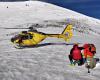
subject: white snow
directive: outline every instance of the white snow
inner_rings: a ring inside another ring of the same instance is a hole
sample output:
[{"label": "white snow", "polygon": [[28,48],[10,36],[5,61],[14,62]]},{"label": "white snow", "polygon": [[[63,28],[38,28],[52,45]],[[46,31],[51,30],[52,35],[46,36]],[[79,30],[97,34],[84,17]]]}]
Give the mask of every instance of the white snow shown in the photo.
[{"label": "white snow", "polygon": [[[87,73],[87,69],[83,66],[80,67],[76,65],[75,67],[70,66],[69,64],[68,55],[72,46],[73,45],[50,45],[37,47],[31,48],[19,49],[15,49],[9,39],[17,33],[21,31],[22,30],[16,30],[8,29],[6,30],[2,28],[11,27],[28,27],[33,25],[37,23],[43,27],[37,28],[40,31],[47,33],[61,33],[65,27],[66,24],[69,23],[73,24],[74,28],[78,30],[83,30],[83,33],[77,32],[75,29],[74,34],[74,35],[69,44],[77,42],[81,43],[83,43],[79,45],[81,46],[85,43],[93,43],[95,44],[97,48],[97,53],[96,55],[99,59],[100,55],[99,53],[100,51],[100,34],[99,36],[100,28],[100,20],[92,18],[76,12],[60,7],[50,4],[38,1],[28,1],[24,2],[0,2],[0,80],[99,80],[100,76],[100,67],[93,69],[90,74]],[[54,43],[66,43],[63,39],[49,38],[45,39],[41,44]],[[26,4],[28,5],[30,6],[26,6]]]},{"label": "white snow", "polygon": [[100,63],[97,63],[96,66],[96,68],[99,68],[100,67]]}]

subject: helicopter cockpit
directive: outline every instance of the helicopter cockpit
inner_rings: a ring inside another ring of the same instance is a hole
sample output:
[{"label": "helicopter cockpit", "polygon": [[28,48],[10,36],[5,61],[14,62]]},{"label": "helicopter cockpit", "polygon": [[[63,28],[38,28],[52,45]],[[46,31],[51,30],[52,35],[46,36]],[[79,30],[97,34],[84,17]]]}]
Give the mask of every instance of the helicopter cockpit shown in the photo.
[{"label": "helicopter cockpit", "polygon": [[31,34],[26,31],[22,31],[22,33],[20,35],[22,39],[23,40],[32,39],[33,37]]},{"label": "helicopter cockpit", "polygon": [[22,40],[26,40],[34,38],[32,37],[34,36],[26,31],[22,31],[20,34],[16,35],[12,38],[11,37],[11,42],[13,42],[17,40],[18,40],[18,43],[22,42]]}]

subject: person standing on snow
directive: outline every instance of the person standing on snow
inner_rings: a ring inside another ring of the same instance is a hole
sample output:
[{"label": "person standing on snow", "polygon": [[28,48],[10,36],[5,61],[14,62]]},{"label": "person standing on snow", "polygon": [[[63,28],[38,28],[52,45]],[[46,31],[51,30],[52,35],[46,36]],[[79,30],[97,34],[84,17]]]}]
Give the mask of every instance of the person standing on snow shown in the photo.
[{"label": "person standing on snow", "polygon": [[85,59],[89,58],[93,58],[96,52],[96,46],[95,48],[94,44],[85,44],[83,45],[84,49],[83,52],[83,56]]},{"label": "person standing on snow", "polygon": [[77,62],[78,66],[81,66],[83,64],[83,60],[81,50],[85,48],[81,47],[78,47],[78,44],[74,44],[76,45],[73,45],[73,47],[70,52],[69,58],[71,65],[75,65]]},{"label": "person standing on snow", "polygon": [[96,64],[99,60],[99,58],[94,58],[96,52],[96,48],[94,44],[84,44],[83,47],[84,47],[83,54],[83,58],[85,65],[85,66],[88,70],[88,73],[90,73],[90,70],[88,69],[93,69],[96,65]]}]

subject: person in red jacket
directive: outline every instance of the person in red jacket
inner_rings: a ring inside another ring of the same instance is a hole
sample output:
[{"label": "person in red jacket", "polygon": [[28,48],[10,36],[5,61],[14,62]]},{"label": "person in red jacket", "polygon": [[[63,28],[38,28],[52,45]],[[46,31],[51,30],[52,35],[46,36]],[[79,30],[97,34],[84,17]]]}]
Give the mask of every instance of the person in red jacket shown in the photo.
[{"label": "person in red jacket", "polygon": [[78,44],[74,44],[76,45],[73,45],[73,47],[70,52],[69,59],[71,64],[73,65],[74,63],[74,66],[77,62],[80,67],[83,63],[83,60],[81,52],[82,49],[85,49],[82,47],[78,47]]},{"label": "person in red jacket", "polygon": [[93,58],[96,52],[96,46],[95,48],[94,44],[84,44],[83,47],[84,47],[83,54],[84,58],[89,58],[87,57],[92,58]]},{"label": "person in red jacket", "polygon": [[94,44],[84,44],[83,47],[84,47],[83,54],[83,58],[85,65],[85,66],[88,70],[88,73],[90,73],[90,69],[93,69],[96,65],[96,64],[99,60],[99,58],[94,58],[94,56],[96,52],[96,48]]},{"label": "person in red jacket", "polygon": [[94,57],[96,53],[96,48],[94,44],[88,44],[90,43],[86,44],[83,45],[84,49],[82,55],[83,55],[83,59],[84,63],[86,63],[88,59],[93,58],[94,58]]}]

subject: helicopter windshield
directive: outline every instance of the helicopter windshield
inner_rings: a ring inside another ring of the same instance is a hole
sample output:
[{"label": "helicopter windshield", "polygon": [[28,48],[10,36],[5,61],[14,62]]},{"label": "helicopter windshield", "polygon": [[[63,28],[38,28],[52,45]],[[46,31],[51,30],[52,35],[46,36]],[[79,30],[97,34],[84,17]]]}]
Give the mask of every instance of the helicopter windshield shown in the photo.
[{"label": "helicopter windshield", "polygon": [[17,39],[22,37],[19,35],[15,35],[14,39]]},{"label": "helicopter windshield", "polygon": [[22,40],[31,39],[34,37],[30,34],[26,34],[24,35],[20,35],[22,36]]}]

